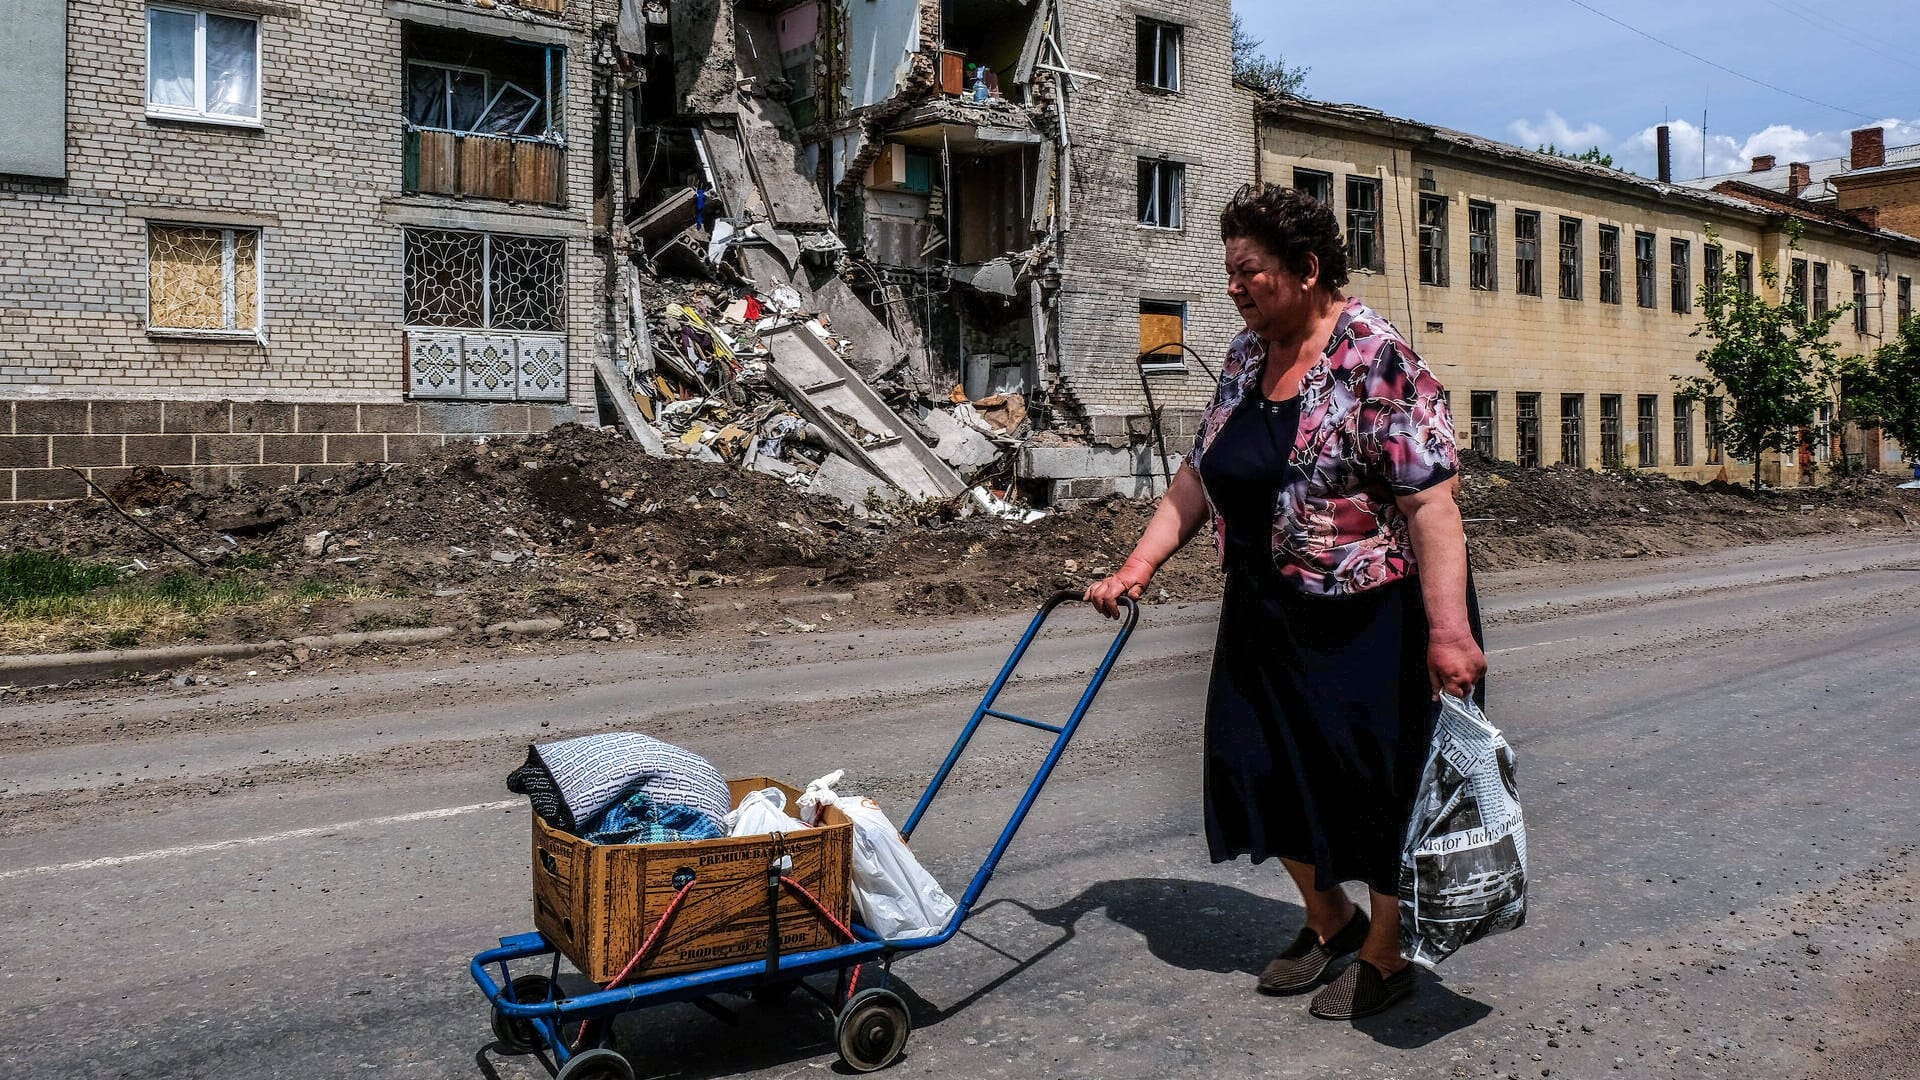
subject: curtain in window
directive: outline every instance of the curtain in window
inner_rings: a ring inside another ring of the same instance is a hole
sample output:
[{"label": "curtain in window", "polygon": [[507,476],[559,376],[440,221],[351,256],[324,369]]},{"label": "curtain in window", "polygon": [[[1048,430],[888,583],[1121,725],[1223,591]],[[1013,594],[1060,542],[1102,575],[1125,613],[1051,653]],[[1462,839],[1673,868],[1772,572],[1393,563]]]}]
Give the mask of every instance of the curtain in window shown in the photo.
[{"label": "curtain in window", "polygon": [[256,56],[257,25],[254,21],[209,14],[206,18],[206,111],[217,116],[254,117],[259,115]]},{"label": "curtain in window", "polygon": [[448,75],[451,91],[451,113],[448,126],[453,130],[463,132],[474,130],[487,106],[489,100],[487,75],[477,72],[449,71]]},{"label": "curtain in window", "polygon": [[446,128],[446,70],[413,64],[408,67],[408,80],[406,94],[406,118],[415,127]]},{"label": "curtain in window", "polygon": [[149,47],[149,77],[148,100],[150,104],[188,110],[198,110],[195,94],[195,53],[196,17],[192,14],[148,8]]}]

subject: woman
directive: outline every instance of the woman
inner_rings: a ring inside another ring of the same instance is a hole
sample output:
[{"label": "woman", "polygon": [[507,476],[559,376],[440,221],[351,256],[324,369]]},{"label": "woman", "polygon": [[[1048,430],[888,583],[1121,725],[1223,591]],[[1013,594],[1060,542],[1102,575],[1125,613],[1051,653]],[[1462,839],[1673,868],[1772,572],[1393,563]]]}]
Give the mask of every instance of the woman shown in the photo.
[{"label": "woman", "polygon": [[[1400,952],[1397,896],[1398,852],[1424,761],[1436,693],[1479,694],[1486,669],[1455,489],[1454,429],[1438,381],[1401,335],[1379,314],[1341,293],[1349,268],[1332,210],[1288,188],[1248,185],[1235,194],[1221,216],[1229,294],[1247,324],[1231,348],[1193,450],[1123,568],[1087,589],[1087,599],[1112,616],[1122,593],[1137,598],[1159,566],[1211,519],[1227,581],[1206,711],[1204,810],[1212,859],[1279,857],[1302,894],[1306,925],[1259,977],[1261,992],[1290,993],[1315,988],[1340,956],[1358,954],[1310,1003],[1314,1016],[1348,1020],[1380,1011],[1411,992],[1414,974]],[[1349,880],[1367,884],[1370,910],[1361,910],[1339,886]]]}]

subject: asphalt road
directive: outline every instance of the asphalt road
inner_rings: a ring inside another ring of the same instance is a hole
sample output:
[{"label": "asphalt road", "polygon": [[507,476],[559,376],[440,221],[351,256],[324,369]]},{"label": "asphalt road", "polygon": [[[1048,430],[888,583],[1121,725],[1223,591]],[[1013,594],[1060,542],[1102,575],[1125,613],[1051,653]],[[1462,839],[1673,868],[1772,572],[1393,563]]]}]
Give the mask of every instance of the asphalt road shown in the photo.
[{"label": "asphalt road", "polygon": [[[1534,869],[1529,926],[1465,948],[1396,1012],[1351,1026],[1310,1019],[1303,1000],[1256,997],[1252,977],[1300,920],[1277,865],[1209,864],[1199,832],[1199,720],[1213,623],[1206,605],[1149,608],[1139,633],[961,938],[895,966],[915,1006],[916,1030],[897,1075],[989,1077],[1911,1076],[1920,962],[1920,662],[1920,543],[1894,537],[1786,544],[1682,561],[1550,568],[1492,576],[1482,583],[1494,672],[1489,712],[1517,746]],[[13,928],[0,970],[0,1076],[29,1077],[542,1077],[533,1059],[498,1055],[465,960],[500,936],[530,929],[525,806],[500,784],[531,741],[627,725],[699,750],[731,774],[807,779],[836,767],[902,817],[1025,620],[999,618],[901,631],[835,632],[556,653],[533,647],[400,667],[373,665],[270,680],[230,670],[225,686],[123,688],[0,701],[0,918]],[[785,1076],[834,1069],[826,1023],[797,1006],[743,1006],[737,1027],[681,1005],[628,1018],[619,1042],[650,1077]],[[1038,759],[1037,733],[1008,726],[985,735],[915,839],[923,860],[957,893]],[[1063,715],[1104,639],[1104,625],[1064,614],[1007,704],[1029,715]]]}]

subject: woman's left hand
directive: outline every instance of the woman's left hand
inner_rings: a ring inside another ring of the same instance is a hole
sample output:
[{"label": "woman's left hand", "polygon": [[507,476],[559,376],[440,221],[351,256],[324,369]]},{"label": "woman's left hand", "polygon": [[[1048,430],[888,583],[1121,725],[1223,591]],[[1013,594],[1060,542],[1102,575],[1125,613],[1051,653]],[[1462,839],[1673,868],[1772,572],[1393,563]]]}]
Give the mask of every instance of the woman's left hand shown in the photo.
[{"label": "woman's left hand", "polygon": [[1433,638],[1429,641],[1427,661],[1431,685],[1436,697],[1442,692],[1466,698],[1485,676],[1488,667],[1486,658],[1479,644],[1469,634],[1459,637]]}]

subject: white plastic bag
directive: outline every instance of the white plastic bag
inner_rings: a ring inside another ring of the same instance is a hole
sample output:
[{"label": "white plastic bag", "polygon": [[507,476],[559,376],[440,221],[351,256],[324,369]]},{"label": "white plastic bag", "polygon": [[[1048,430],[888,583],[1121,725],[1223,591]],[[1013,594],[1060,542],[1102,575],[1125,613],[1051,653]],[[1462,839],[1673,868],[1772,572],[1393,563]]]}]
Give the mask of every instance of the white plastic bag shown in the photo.
[{"label": "white plastic bag", "polygon": [[943,928],[957,905],[919,863],[891,821],[872,799],[837,796],[831,789],[843,774],[837,771],[810,784],[799,805],[803,816],[815,820],[825,805],[833,805],[851,820],[855,829],[853,851],[853,897],[863,924],[886,940],[932,935]]},{"label": "white plastic bag", "polygon": [[1466,943],[1523,925],[1526,916],[1527,852],[1525,828],[1514,773],[1514,754],[1507,741],[1472,702],[1442,693],[1429,750],[1402,853],[1398,884],[1403,951],[1411,961],[1431,968]]},{"label": "white plastic bag", "polygon": [[785,814],[786,796],[779,788],[767,788],[749,793],[724,819],[731,838],[779,833],[794,833],[809,829],[808,824]]}]

